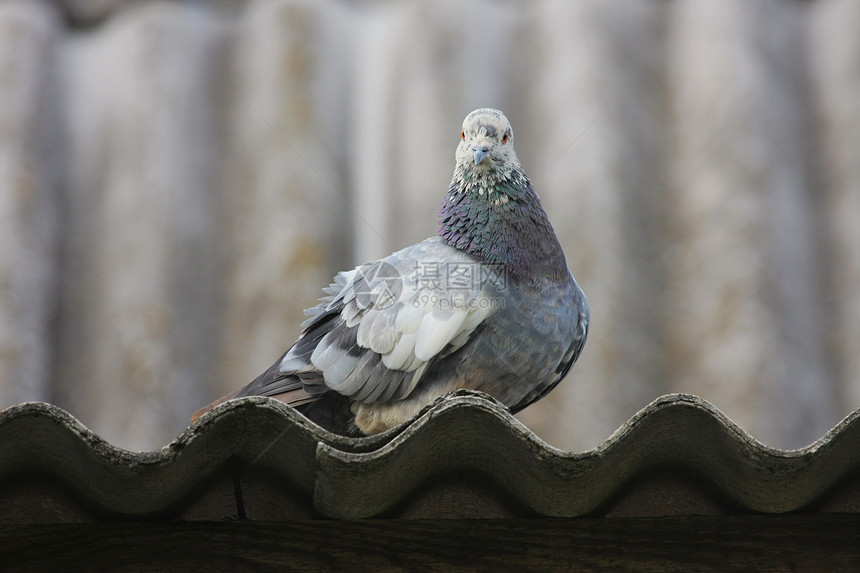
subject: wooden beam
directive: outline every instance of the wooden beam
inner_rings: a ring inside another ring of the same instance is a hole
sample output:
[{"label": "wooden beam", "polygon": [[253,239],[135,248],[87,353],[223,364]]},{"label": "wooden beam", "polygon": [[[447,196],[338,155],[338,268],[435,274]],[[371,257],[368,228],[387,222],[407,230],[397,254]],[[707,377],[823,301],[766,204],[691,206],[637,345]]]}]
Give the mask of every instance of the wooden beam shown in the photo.
[{"label": "wooden beam", "polygon": [[638,518],[417,520],[315,520],[276,522],[134,522],[0,526],[0,567],[5,571],[196,571],[320,570],[383,571],[402,570],[447,571],[452,569],[523,570],[702,571],[860,571],[860,514],[807,514]]}]

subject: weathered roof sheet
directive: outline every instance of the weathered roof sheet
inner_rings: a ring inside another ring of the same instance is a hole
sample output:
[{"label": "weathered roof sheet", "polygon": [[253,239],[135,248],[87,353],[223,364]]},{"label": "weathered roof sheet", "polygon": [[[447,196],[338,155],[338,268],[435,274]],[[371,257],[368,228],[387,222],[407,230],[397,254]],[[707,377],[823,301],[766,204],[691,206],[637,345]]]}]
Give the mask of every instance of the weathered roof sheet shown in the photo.
[{"label": "weathered roof sheet", "polygon": [[660,398],[643,409],[596,449],[582,453],[561,452],[540,441],[500,404],[478,393],[462,391],[438,401],[405,426],[374,437],[348,438],[325,432],[279,402],[264,397],[241,398],[218,407],[159,451],[134,453],[111,446],[58,407],[30,402],[0,412],[0,523],[78,522],[122,519],[213,520],[242,517],[261,520],[385,517],[655,516],[659,515],[860,511],[860,410],[854,413],[813,444],[796,451],[773,450],[756,441],[709,404],[696,396],[676,394]]}]

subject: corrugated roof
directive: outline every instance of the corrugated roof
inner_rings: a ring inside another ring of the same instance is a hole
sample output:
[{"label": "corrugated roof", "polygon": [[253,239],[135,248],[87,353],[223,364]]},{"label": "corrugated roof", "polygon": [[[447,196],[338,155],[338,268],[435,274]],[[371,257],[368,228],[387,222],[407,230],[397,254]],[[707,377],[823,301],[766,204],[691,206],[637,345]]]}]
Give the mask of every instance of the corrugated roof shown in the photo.
[{"label": "corrugated roof", "polygon": [[348,518],[395,517],[657,516],[662,515],[860,511],[860,410],[854,413],[809,447],[790,451],[771,449],[759,443],[703,399],[678,393],[660,398],[643,409],[596,449],[581,453],[562,452],[543,443],[496,402],[481,394],[463,391],[437,401],[405,426],[374,437],[348,438],[325,432],[276,400],[259,397],[242,398],[218,407],[159,451],[134,453],[109,445],[61,409],[42,403],[26,403],[0,412],[0,523],[80,522],[124,519],[177,520]]}]

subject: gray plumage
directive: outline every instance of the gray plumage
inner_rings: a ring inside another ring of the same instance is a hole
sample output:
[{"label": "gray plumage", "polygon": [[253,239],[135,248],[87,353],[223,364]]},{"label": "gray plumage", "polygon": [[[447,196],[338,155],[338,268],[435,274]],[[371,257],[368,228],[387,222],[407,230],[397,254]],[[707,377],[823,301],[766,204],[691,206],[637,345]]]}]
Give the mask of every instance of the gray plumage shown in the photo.
[{"label": "gray plumage", "polygon": [[374,434],[404,422],[441,394],[465,387],[489,393],[516,412],[541,398],[564,378],[584,347],[590,313],[586,298],[570,273],[554,231],[514,151],[512,130],[506,117],[499,110],[478,109],[465,118],[457,152],[454,176],[440,212],[439,235],[394,253],[385,258],[338,274],[318,305],[308,310],[301,337],[278,361],[248,385],[196,413],[194,418],[226,399],[248,395],[268,395],[285,401],[325,427],[340,432]]}]

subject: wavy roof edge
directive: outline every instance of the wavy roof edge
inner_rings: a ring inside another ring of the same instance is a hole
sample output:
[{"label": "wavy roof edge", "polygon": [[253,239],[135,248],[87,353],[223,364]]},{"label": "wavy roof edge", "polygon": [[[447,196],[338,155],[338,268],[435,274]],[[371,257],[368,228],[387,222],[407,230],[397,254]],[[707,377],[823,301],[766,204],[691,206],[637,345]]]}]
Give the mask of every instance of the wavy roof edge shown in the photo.
[{"label": "wavy roof edge", "polygon": [[461,391],[438,400],[405,425],[377,436],[358,438],[341,437],[321,429],[281,402],[261,397],[240,398],[217,407],[158,451],[134,453],[109,444],[61,409],[45,403],[25,403],[0,411],[0,522],[95,521],[110,519],[214,519],[245,517],[255,519],[470,516],[477,517],[523,516],[646,515],[665,513],[711,513],[819,511],[860,511],[860,410],[854,412],[818,440],[799,450],[779,450],[764,446],[703,399],[687,394],[666,395],[647,405],[594,450],[578,453],[560,451],[541,441],[495,400],[477,392]]}]

